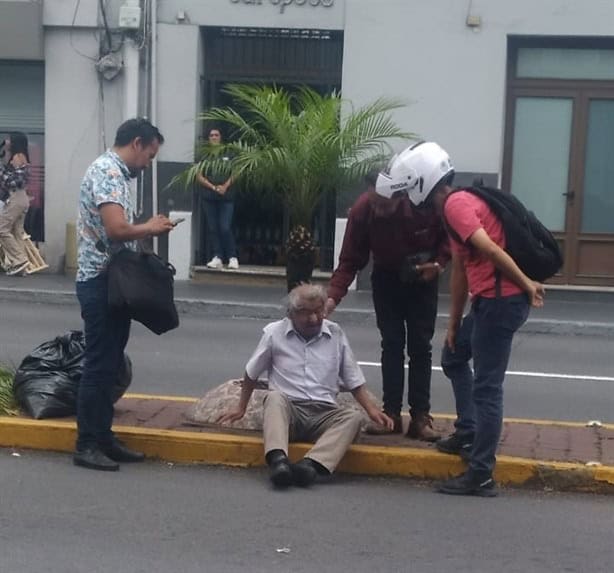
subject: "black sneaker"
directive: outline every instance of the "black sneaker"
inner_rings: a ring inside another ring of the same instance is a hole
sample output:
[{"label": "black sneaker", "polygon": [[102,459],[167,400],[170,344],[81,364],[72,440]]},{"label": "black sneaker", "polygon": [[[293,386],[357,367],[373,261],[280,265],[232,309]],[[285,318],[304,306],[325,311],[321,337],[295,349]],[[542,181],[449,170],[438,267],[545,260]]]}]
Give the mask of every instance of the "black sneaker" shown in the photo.
[{"label": "black sneaker", "polygon": [[496,483],[492,477],[485,477],[481,479],[467,472],[444,482],[437,488],[437,492],[453,495],[470,495],[482,497],[496,497],[498,492]]},{"label": "black sneaker", "polygon": [[461,435],[454,433],[445,438],[442,438],[436,442],[436,448],[440,451],[447,454],[458,455],[465,461],[469,460],[471,450],[473,443],[473,436]]}]

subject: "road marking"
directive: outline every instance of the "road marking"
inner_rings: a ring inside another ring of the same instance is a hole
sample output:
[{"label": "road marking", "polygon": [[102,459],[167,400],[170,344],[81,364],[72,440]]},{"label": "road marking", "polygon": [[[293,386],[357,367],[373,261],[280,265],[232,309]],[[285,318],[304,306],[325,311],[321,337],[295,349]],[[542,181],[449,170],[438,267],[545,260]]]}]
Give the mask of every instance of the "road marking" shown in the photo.
[{"label": "road marking", "polygon": [[[604,382],[614,382],[614,377],[567,374],[524,371],[507,371],[506,375],[514,376],[538,378],[564,379],[571,380],[578,380]],[[381,367],[380,362],[374,362],[358,361],[359,366],[372,367]],[[432,371],[442,371],[441,367],[433,366]],[[407,365],[404,366],[407,370]]]}]

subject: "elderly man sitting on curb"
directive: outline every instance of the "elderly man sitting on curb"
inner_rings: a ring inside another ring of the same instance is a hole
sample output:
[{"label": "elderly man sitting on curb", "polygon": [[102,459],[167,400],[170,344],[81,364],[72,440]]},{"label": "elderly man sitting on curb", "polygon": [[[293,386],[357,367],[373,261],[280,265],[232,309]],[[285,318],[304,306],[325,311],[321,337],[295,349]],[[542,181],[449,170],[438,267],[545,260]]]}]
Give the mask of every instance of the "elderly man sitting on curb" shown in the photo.
[{"label": "elderly man sitting on curb", "polygon": [[[308,284],[295,287],[288,296],[287,318],[265,325],[261,340],[247,364],[238,406],[220,417],[218,423],[233,422],[243,417],[259,376],[264,372],[268,372],[269,391],[264,401],[264,419],[263,426],[265,458],[270,469],[270,479],[277,488],[291,485],[310,486],[319,475],[330,476],[349,447],[359,434],[362,416],[360,412],[340,408],[335,401],[338,393],[341,389],[349,390],[374,422],[391,428],[393,423],[370,399],[365,388],[365,378],[356,362],[345,335],[339,325],[323,318],[327,294],[322,287]],[[316,442],[302,460],[292,465],[287,458],[289,440]]]}]

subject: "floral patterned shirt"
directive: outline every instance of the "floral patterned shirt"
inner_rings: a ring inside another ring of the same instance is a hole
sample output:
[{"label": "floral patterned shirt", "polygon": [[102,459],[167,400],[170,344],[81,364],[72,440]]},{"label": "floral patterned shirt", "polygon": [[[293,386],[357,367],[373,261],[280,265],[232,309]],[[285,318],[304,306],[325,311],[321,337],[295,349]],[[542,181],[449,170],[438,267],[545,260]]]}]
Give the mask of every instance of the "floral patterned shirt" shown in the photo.
[{"label": "floral patterned shirt", "polygon": [[0,190],[7,192],[14,191],[25,188],[28,182],[30,175],[30,166],[28,163],[16,168],[9,164],[6,165],[0,161]]},{"label": "floral patterned shirt", "polygon": [[129,223],[133,222],[134,215],[133,200],[129,184],[131,172],[123,161],[113,150],[107,150],[92,163],[87,170],[80,187],[79,211],[77,227],[78,249],[78,261],[77,282],[87,281],[100,275],[106,269],[112,249],[122,246],[135,250],[136,242],[114,243],[108,238],[101,217],[99,207],[107,203],[116,203],[123,207],[126,219]]}]

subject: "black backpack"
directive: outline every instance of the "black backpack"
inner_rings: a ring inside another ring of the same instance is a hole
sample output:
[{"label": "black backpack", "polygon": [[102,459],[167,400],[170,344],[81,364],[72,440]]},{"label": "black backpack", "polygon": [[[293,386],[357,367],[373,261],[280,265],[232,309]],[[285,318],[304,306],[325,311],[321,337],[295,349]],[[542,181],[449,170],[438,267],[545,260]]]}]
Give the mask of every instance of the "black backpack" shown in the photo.
[{"label": "black backpack", "polygon": [[[516,196],[498,189],[482,186],[477,187],[461,188],[451,192],[466,191],[484,200],[492,211],[502,224],[506,240],[506,251],[526,275],[533,280],[541,282],[551,277],[559,271],[563,264],[563,258],[558,243],[552,234],[539,220],[532,211],[528,210]],[[447,229],[452,238],[458,242],[462,243],[457,233],[446,223]]]}]

